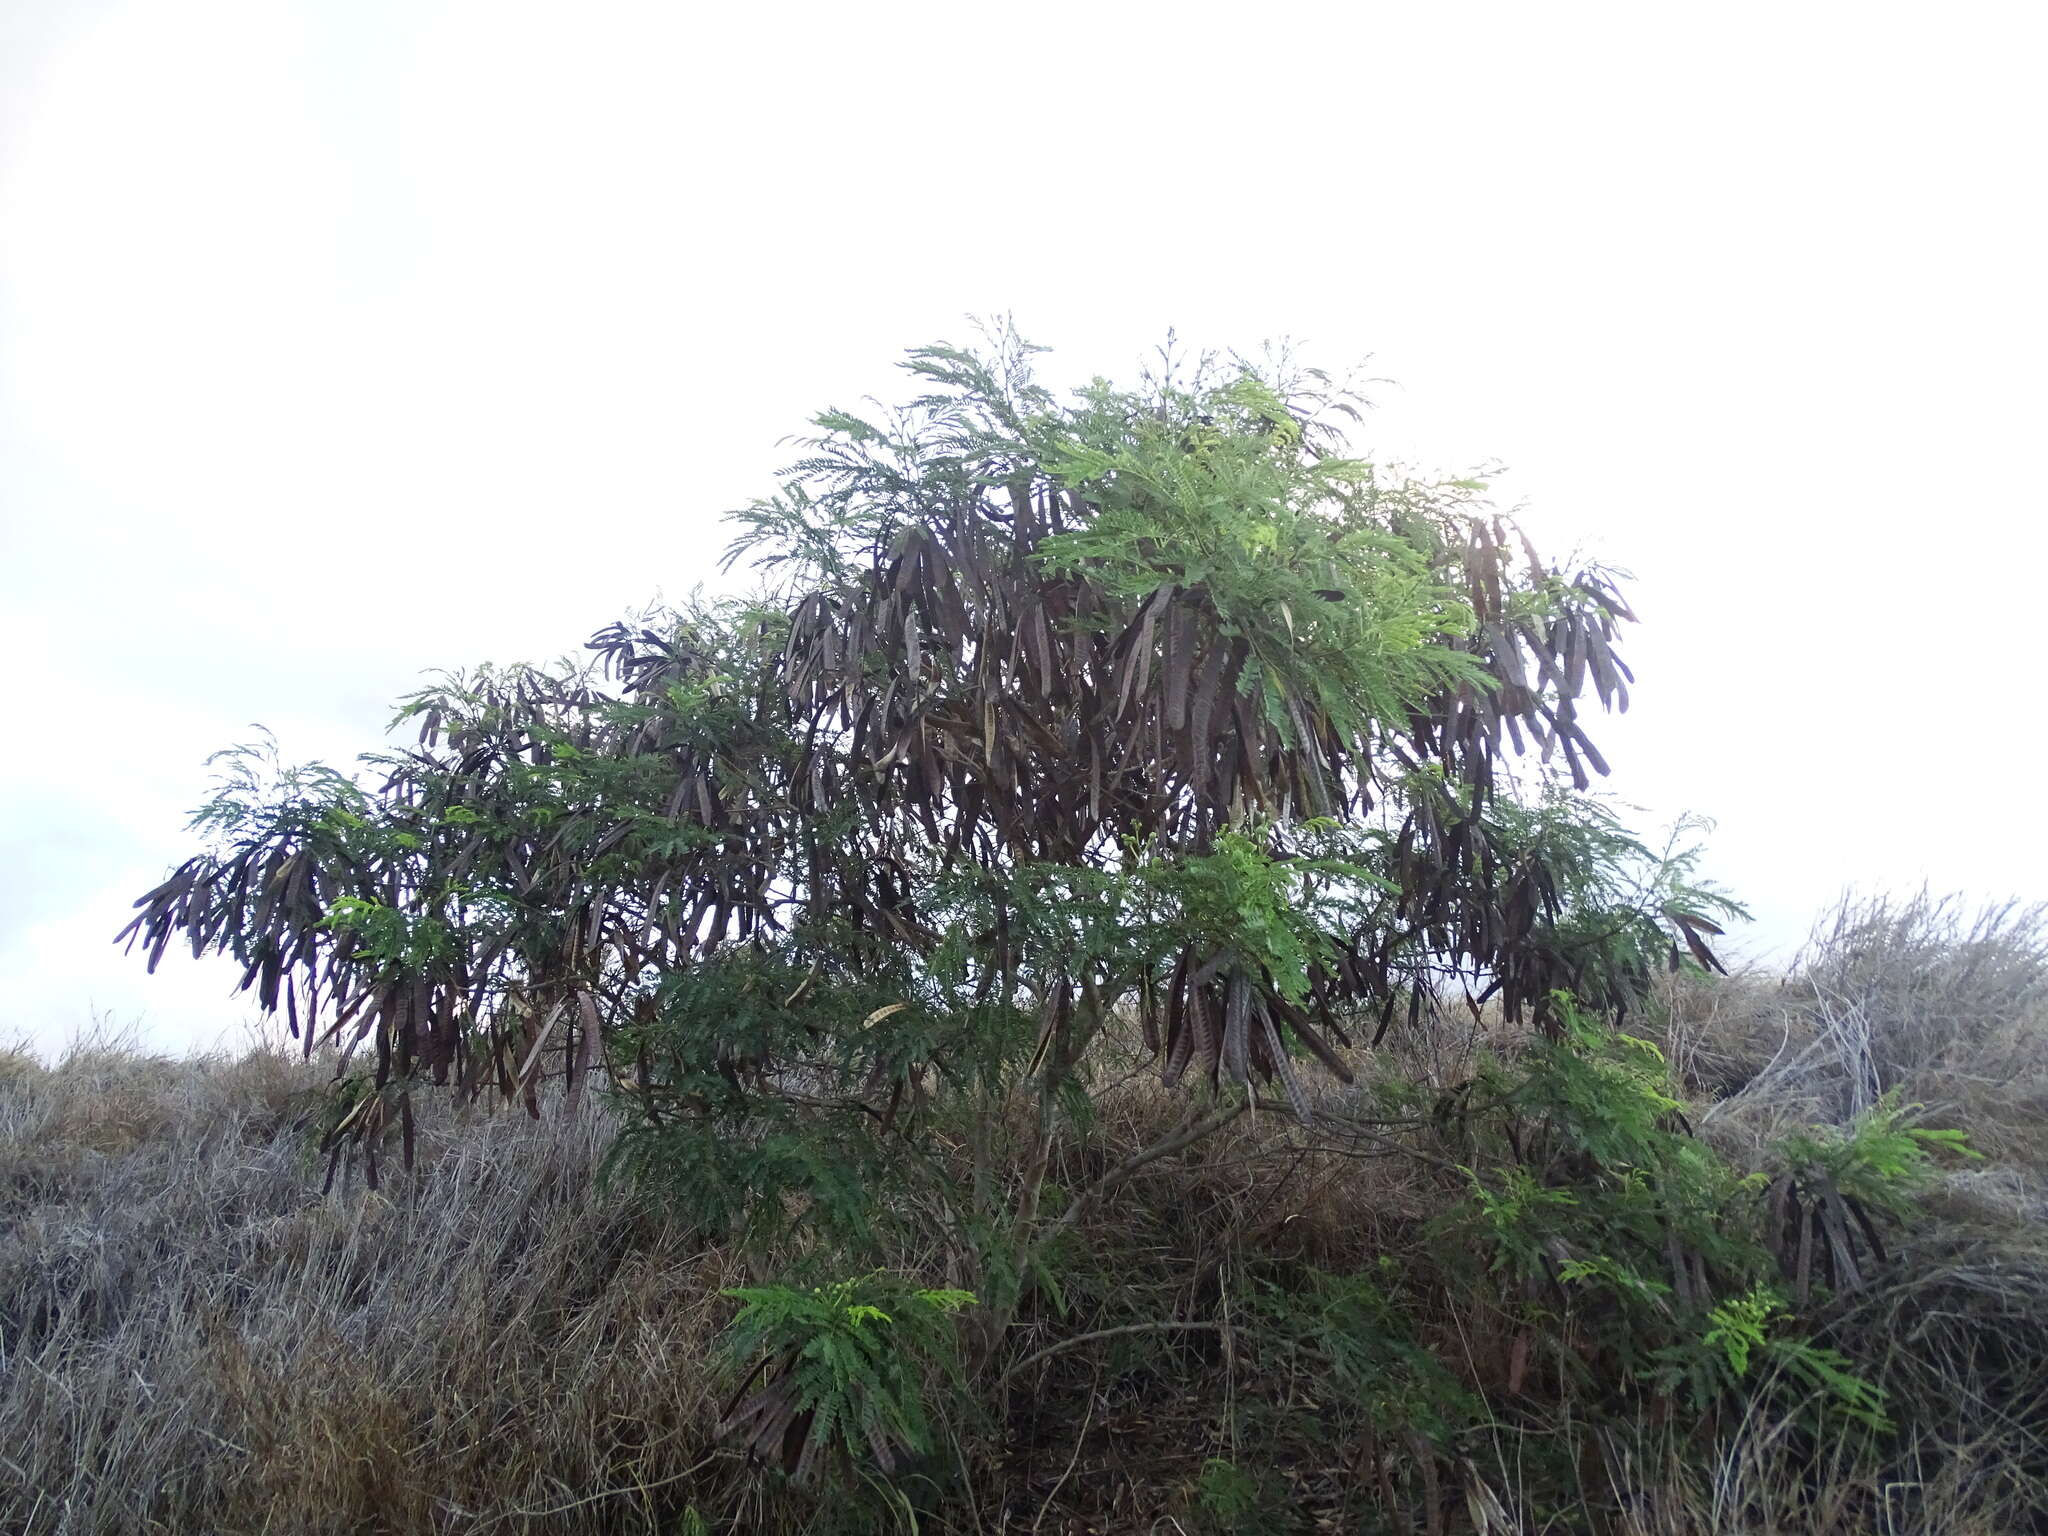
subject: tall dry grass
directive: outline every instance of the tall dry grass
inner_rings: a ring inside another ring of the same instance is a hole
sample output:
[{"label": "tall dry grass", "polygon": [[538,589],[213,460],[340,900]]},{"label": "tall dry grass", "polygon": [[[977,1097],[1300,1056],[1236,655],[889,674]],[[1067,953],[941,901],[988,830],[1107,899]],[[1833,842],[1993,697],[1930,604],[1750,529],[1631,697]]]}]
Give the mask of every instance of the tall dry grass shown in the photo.
[{"label": "tall dry grass", "polygon": [[[1841,1303],[1831,1336],[1903,1405],[1901,1445],[1891,1458],[1896,1480],[1876,1505],[1888,1530],[1979,1532],[2048,1530],[2048,906],[1979,905],[1922,890],[1908,895],[1846,895],[1820,921],[1784,976],[1673,977],[1657,1020],[1663,1044],[1707,1138],[1735,1161],[1755,1166],[1772,1140],[1804,1125],[1844,1125],[1887,1094],[1911,1106],[1919,1124],[1966,1129],[1982,1161],[1951,1169],[1925,1203],[1921,1220],[1896,1236],[1892,1262],[1871,1292]],[[1745,1453],[1731,1459],[1711,1492],[1709,1529],[1729,1528],[1724,1511],[1761,1503],[1787,1470]],[[1817,1512],[1815,1528],[1855,1530],[1868,1511],[1827,1524]]]},{"label": "tall dry grass", "polygon": [[592,1174],[612,1129],[604,1115],[428,1117],[417,1176],[320,1196],[322,1170],[299,1123],[323,1071],[276,1051],[172,1063],[121,1049],[79,1048],[47,1070],[16,1053],[0,1075],[0,1528],[30,1532],[245,1531],[616,1530],[669,1513],[709,1448],[712,1385],[702,1367],[726,1264],[631,1198],[596,1190]]},{"label": "tall dry grass", "polygon": [[1685,1086],[1733,1146],[1758,1143],[1794,1124],[1842,1124],[1887,1093],[1921,1105],[1928,1121],[1967,1127],[1979,1149],[1993,1155],[1996,1181],[2035,1180],[2048,1171],[2048,907],[2008,903],[1979,907],[1924,891],[1908,896],[1845,896],[1821,921],[1785,976],[1675,977],[1660,1017],[1664,1043]]}]

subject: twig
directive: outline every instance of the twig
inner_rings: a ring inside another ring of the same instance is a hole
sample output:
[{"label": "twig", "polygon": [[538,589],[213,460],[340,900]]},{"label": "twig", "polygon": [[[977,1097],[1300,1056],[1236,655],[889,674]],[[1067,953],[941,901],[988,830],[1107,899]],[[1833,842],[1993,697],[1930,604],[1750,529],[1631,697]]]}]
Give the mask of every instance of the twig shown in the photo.
[{"label": "twig", "polygon": [[1160,1321],[1123,1325],[1071,1337],[1048,1346],[1005,1370],[997,1380],[998,1388],[1008,1383],[1011,1378],[1054,1355],[1085,1344],[1116,1336],[1165,1331],[1230,1331],[1230,1323],[1214,1320],[1194,1321]]},{"label": "twig", "polygon": [[[1340,1129],[1345,1135],[1371,1141],[1387,1149],[1388,1154],[1409,1157],[1447,1172],[1463,1177],[1465,1170],[1456,1163],[1402,1143],[1382,1134],[1365,1128],[1365,1121],[1321,1111],[1316,1118],[1333,1129]],[[1284,1110],[1286,1106],[1274,1101],[1260,1100],[1259,1108]],[[1414,1121],[1388,1121],[1381,1124],[1419,1124]]]},{"label": "twig", "polygon": [[1100,1377],[1099,1371],[1095,1383],[1091,1384],[1086,1412],[1068,1464],[1043,1502],[1040,1510],[1031,1527],[1031,1536],[1035,1536],[1062,1488],[1071,1477],[1082,1451],[1095,1407]]},{"label": "twig", "polygon": [[1073,1226],[1097,1200],[1148,1164],[1175,1153],[1221,1129],[1245,1113],[1250,1106],[1249,1099],[1196,1122],[1135,1154],[1078,1195],[1032,1246],[1032,1257]]},{"label": "twig", "polygon": [[644,1492],[678,1482],[691,1477],[720,1458],[723,1453],[716,1451],[683,1471],[650,1483],[637,1483],[631,1486],[604,1490],[571,1502],[543,1509],[517,1509],[506,1511],[487,1523],[492,1525],[511,1518],[539,1519],[555,1516],[615,1497]]}]

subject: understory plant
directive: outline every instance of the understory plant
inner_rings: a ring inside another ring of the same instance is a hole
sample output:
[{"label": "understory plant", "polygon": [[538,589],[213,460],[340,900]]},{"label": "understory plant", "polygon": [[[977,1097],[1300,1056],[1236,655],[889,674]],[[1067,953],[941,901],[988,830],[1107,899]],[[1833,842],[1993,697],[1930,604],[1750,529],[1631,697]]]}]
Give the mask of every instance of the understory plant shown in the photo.
[{"label": "understory plant", "polygon": [[1604,1028],[1561,999],[1565,1028],[1557,1040],[1532,1044],[1515,1064],[1492,1063],[1438,1105],[1444,1133],[1470,1157],[1468,1195],[1442,1222],[1470,1244],[1500,1288],[1500,1305],[1512,1328],[1508,1389],[1520,1392],[1538,1369],[1554,1374],[1553,1390],[1669,1404],[1710,1436],[1717,1414],[1756,1412],[1767,1398],[1806,1433],[1890,1429],[1882,1395],[1827,1338],[1828,1306],[1869,1284],[1886,1258],[1883,1228],[1909,1219],[1941,1156],[1972,1157],[1961,1132],[1910,1125],[1908,1108],[1888,1100],[1840,1131],[1794,1135],[1770,1150],[1771,1171],[1742,1174],[1691,1131],[1660,1052],[1650,1042]]},{"label": "understory plant", "polygon": [[731,1356],[753,1364],[722,1416],[721,1432],[741,1436],[752,1454],[787,1467],[799,1483],[809,1481],[825,1461],[871,1458],[884,1474],[906,1457],[926,1455],[933,1449],[922,1376],[929,1369],[959,1372],[951,1314],[976,1300],[970,1292],[913,1288],[879,1273],[817,1287],[764,1286],[729,1291],[742,1304],[724,1339]]}]

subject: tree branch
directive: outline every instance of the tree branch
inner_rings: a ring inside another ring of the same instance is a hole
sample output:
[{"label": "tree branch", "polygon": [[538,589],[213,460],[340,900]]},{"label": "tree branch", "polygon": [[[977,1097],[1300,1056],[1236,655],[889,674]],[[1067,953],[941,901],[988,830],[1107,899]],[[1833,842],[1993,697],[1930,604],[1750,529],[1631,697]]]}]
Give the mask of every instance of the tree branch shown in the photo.
[{"label": "tree branch", "polygon": [[1035,1261],[1038,1252],[1076,1224],[1081,1216],[1094,1202],[1147,1165],[1181,1150],[1221,1129],[1245,1113],[1251,1107],[1248,1099],[1188,1125],[1129,1158],[1077,1195],[1067,1208],[1030,1247],[1030,1259]]}]

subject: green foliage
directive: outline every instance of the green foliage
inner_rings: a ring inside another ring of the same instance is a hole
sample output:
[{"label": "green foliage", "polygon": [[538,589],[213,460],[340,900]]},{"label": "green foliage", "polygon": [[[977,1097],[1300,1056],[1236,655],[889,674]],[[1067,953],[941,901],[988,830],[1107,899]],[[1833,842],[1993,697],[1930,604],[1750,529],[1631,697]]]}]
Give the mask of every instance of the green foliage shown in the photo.
[{"label": "green foliage", "polygon": [[1558,900],[1544,922],[1543,944],[1565,959],[1570,992],[1580,1012],[1625,1017],[1646,993],[1650,979],[1661,970],[1720,968],[1705,940],[1721,934],[1726,920],[1748,918],[1747,910],[1698,874],[1702,846],[1692,838],[1712,828],[1703,817],[1684,816],[1671,828],[1661,849],[1642,842],[1601,799],[1550,786],[1530,801],[1499,799],[1484,812],[1508,856],[1543,871]]},{"label": "green foliage", "polygon": [[[661,980],[638,1022],[614,1032],[612,1054],[635,1074],[634,1100],[639,1112],[621,1131],[606,1168],[662,1195],[713,1237],[737,1236],[756,1248],[799,1235],[806,1241],[783,1252],[791,1262],[842,1265],[851,1258],[878,1262],[906,1202],[933,1190],[930,1082],[942,1070],[970,1078],[979,1066],[1029,1045],[1029,1022],[1016,1010],[991,1003],[946,1010],[943,989],[906,994],[885,977],[824,979],[788,955],[769,950],[737,949]],[[774,1080],[770,1065],[800,1053],[809,1066],[802,1088]]]},{"label": "green foliage", "polygon": [[1774,1150],[1778,1161],[1791,1168],[1821,1175],[1844,1195],[1868,1210],[1896,1218],[1905,1216],[1937,1171],[1939,1156],[1979,1159],[1962,1130],[1931,1128],[1910,1123],[1925,1106],[1902,1103],[1895,1089],[1845,1127],[1818,1127],[1783,1138]]},{"label": "green foliage", "polygon": [[1650,1042],[1593,1023],[1569,999],[1558,999],[1561,1038],[1532,1046],[1518,1070],[1490,1065],[1467,1091],[1446,1100],[1445,1111],[1491,1165],[1469,1173],[1473,1188],[1466,1210],[1491,1251],[1491,1263],[1534,1289],[1583,1281],[1658,1307],[1666,1289],[1688,1287],[1697,1276],[1650,1277],[1671,1269],[1673,1248],[1695,1260],[1688,1268],[1745,1274],[1752,1257],[1725,1239],[1724,1214],[1744,1186],[1732,1170],[1681,1127],[1662,1055]]},{"label": "green foliage", "polygon": [[1363,861],[1377,852],[1378,840],[1349,832],[1330,820],[1311,820],[1286,836],[1272,828],[1220,832],[1210,853],[1149,859],[1138,865],[1125,930],[1141,923],[1158,935],[1161,958],[1194,939],[1213,952],[1230,954],[1266,978],[1276,993],[1292,1004],[1306,1001],[1314,979],[1332,960],[1338,936],[1367,923],[1389,882]]},{"label": "green foliage", "polygon": [[1266,1493],[1260,1481],[1228,1458],[1212,1457],[1204,1462],[1193,1491],[1195,1503],[1210,1529],[1233,1536],[1271,1529],[1271,1516]]},{"label": "green foliage", "polygon": [[1318,1382],[1318,1395],[1330,1409],[1342,1411],[1374,1433],[1401,1439],[1414,1435],[1434,1446],[1447,1447],[1480,1417],[1480,1401],[1419,1338],[1398,1263],[1383,1258],[1377,1273],[1334,1274],[1316,1270],[1259,1284],[1253,1306],[1266,1340],[1288,1367]]},{"label": "green foliage", "polygon": [[1822,1402],[1830,1413],[1869,1429],[1883,1431],[1892,1427],[1885,1410],[1885,1393],[1858,1374],[1853,1361],[1797,1332],[1797,1320],[1786,1315],[1786,1301],[1775,1288],[1759,1285],[1747,1293],[1712,1306],[1698,1347],[1669,1351],[1690,1377],[1696,1406],[1707,1407],[1719,1396],[1742,1393],[1753,1359],[1776,1379],[1765,1384],[1765,1392],[1782,1384],[1798,1395]]},{"label": "green foliage", "polygon": [[220,839],[246,838],[276,825],[289,825],[301,830],[321,830],[340,836],[362,827],[374,803],[350,777],[320,762],[292,765],[281,762],[274,737],[265,729],[261,741],[231,747],[213,754],[207,762],[216,770],[212,796],[191,815],[190,827]]},{"label": "green foliage", "polygon": [[1646,1170],[1674,1152],[1671,1117],[1681,1104],[1668,1091],[1668,1072],[1662,1053],[1652,1043],[1618,1030],[1606,1029],[1585,1015],[1574,1000],[1559,999],[1562,1037],[1532,1049],[1522,1081],[1508,1088],[1507,1103],[1557,1140],[1560,1149],[1580,1153],[1605,1170]]},{"label": "green foliage", "polygon": [[[976,1299],[963,1290],[914,1288],[880,1272],[815,1288],[772,1286],[733,1289],[725,1293],[743,1304],[725,1335],[724,1347],[732,1360],[772,1370],[769,1386],[755,1397],[768,1411],[767,1441],[785,1447],[789,1426],[800,1421],[797,1456],[791,1469],[799,1481],[808,1480],[835,1451],[857,1462],[872,1452],[885,1467],[901,1454],[924,1455],[933,1448],[925,1398],[925,1376],[933,1368],[959,1379],[952,1315]],[[746,1423],[747,1408],[728,1415]]]},{"label": "green foliage", "polygon": [[1059,481],[1086,494],[1098,509],[1087,526],[1046,539],[1038,557],[1050,575],[1086,575],[1116,596],[1135,601],[1170,583],[1204,591],[1225,630],[1248,641],[1247,678],[1265,685],[1267,710],[1283,734],[1293,733],[1289,700],[1310,699],[1348,736],[1402,715],[1445,687],[1486,686],[1483,669],[1443,639],[1470,634],[1477,623],[1466,595],[1436,563],[1436,534],[1405,538],[1389,532],[1392,524],[1447,530],[1475,495],[1454,480],[1423,488],[1387,483],[1369,462],[1302,452],[1306,429],[1276,384],[1243,365],[1211,363],[1184,379],[1167,372],[1148,401],[1097,382],[1064,419],[1047,415],[1034,422],[1033,444]]},{"label": "green foliage", "polygon": [[[1533,1048],[1519,1073],[1496,1064],[1461,1096],[1455,1121],[1475,1162],[1467,1171],[1471,1193],[1445,1221],[1507,1285],[1506,1299],[1522,1327],[1555,1341],[1578,1334],[1596,1347],[1552,1350],[1555,1366],[1603,1393],[1682,1395],[1691,1411],[1709,1413],[1760,1395],[1779,1400],[1786,1413],[1821,1433],[1831,1426],[1886,1427],[1882,1394],[1846,1358],[1811,1337],[1815,1319],[1788,1310],[1779,1262],[1759,1214],[1761,1177],[1743,1177],[1682,1126],[1660,1054],[1649,1043],[1596,1025],[1562,999],[1563,1035]],[[1873,1199],[1902,1200],[1928,1144],[1886,1123],[1820,1145],[1800,1138],[1799,1147],[1869,1181]]]},{"label": "green foliage", "polygon": [[1739,1378],[1746,1373],[1752,1353],[1761,1350],[1767,1342],[1767,1327],[1772,1317],[1782,1309],[1782,1299],[1768,1289],[1758,1287],[1745,1294],[1714,1305],[1708,1315],[1709,1325],[1701,1341],[1708,1349],[1719,1351],[1731,1376]]},{"label": "green foliage", "polygon": [[330,902],[324,926],[354,938],[356,956],[378,979],[396,979],[418,973],[456,954],[455,936],[446,922],[428,913],[410,913],[371,899],[341,896]]}]

